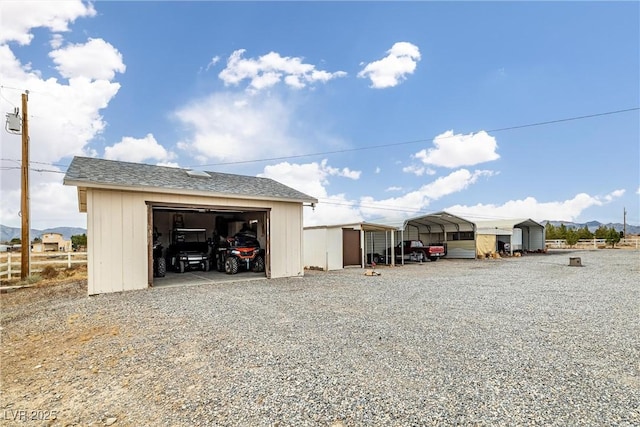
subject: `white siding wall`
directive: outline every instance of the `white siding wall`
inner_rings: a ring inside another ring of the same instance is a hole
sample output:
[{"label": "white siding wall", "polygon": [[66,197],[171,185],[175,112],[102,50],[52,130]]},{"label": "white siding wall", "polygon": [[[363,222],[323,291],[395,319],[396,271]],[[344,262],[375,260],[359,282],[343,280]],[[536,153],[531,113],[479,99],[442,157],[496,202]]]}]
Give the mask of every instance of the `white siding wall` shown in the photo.
[{"label": "white siding wall", "polygon": [[303,275],[302,203],[295,203],[207,197],[176,194],[142,193],[95,189],[87,189],[87,198],[88,276],[88,293],[93,294],[148,288],[147,202],[191,204],[218,206],[240,206],[250,208],[270,209],[271,278]]},{"label": "white siding wall", "polygon": [[145,203],[135,203],[135,193],[129,193],[109,191],[89,191],[87,195],[88,211],[87,223],[88,249],[88,291],[90,295],[95,294],[138,289],[143,289],[147,287],[147,257],[148,253],[147,240],[147,211]]},{"label": "white siding wall", "polygon": [[304,230],[304,265],[307,267],[319,267],[325,270],[338,270],[343,268],[343,244],[342,228],[330,227],[325,228],[314,228]]}]

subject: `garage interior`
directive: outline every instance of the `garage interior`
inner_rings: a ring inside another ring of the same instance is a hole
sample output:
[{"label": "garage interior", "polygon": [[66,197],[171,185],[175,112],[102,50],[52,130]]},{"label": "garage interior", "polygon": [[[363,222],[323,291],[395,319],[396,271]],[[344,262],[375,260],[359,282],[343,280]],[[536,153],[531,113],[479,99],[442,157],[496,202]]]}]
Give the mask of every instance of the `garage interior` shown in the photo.
[{"label": "garage interior", "polygon": [[[203,206],[191,206],[148,203],[149,220],[149,284],[154,287],[227,281],[264,279],[270,277],[270,267],[269,210],[258,210],[254,208]],[[260,252],[264,262],[261,271],[254,271],[254,260],[238,259],[237,273],[228,273],[225,269],[224,259],[229,258],[228,240],[239,233],[253,235],[259,244]],[[199,263],[180,267],[176,251],[184,249],[188,245],[188,249],[206,253],[207,262]],[[158,269],[158,253],[164,260],[164,271]]]}]

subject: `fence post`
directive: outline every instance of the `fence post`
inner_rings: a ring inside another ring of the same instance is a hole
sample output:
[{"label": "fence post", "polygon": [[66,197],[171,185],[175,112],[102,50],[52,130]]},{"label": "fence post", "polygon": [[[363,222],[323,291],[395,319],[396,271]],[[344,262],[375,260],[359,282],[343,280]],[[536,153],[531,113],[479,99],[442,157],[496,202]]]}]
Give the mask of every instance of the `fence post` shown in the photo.
[{"label": "fence post", "polygon": [[68,267],[70,270],[71,266],[71,252],[69,252],[67,253],[68,263]]},{"label": "fence post", "polygon": [[8,252],[8,259],[7,257],[8,263],[8,279],[10,280],[12,277],[12,268],[11,252]]}]

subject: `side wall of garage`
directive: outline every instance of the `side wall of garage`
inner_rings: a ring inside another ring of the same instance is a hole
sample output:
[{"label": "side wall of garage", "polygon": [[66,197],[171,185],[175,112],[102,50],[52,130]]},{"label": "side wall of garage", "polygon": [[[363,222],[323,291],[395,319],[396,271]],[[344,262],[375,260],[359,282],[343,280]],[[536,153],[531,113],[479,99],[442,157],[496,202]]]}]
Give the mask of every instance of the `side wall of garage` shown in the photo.
[{"label": "side wall of garage", "polygon": [[271,278],[300,276],[304,274],[302,224],[303,218],[302,203],[297,203],[197,196],[180,194],[136,192],[89,188],[87,192],[88,281],[88,291],[89,295],[129,290],[144,289],[148,287],[148,213],[147,202],[171,203],[176,204],[258,208],[271,209],[270,221]]}]

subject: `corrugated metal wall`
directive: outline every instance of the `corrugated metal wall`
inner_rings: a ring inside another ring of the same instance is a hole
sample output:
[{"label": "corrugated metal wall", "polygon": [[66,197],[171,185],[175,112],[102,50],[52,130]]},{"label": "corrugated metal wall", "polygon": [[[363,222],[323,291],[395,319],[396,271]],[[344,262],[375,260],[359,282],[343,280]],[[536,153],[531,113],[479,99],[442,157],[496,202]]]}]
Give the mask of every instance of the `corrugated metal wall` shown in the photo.
[{"label": "corrugated metal wall", "polygon": [[87,189],[88,210],[87,215],[88,258],[88,293],[93,294],[148,288],[148,239],[147,235],[148,219],[147,202],[168,203],[175,203],[187,205],[199,205],[271,209],[270,220],[271,278],[303,275],[303,268],[302,203],[293,203],[195,196],[176,194],[143,193],[96,189]]}]

